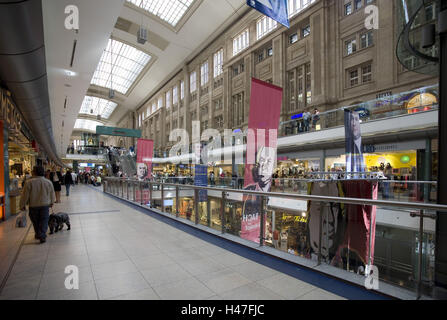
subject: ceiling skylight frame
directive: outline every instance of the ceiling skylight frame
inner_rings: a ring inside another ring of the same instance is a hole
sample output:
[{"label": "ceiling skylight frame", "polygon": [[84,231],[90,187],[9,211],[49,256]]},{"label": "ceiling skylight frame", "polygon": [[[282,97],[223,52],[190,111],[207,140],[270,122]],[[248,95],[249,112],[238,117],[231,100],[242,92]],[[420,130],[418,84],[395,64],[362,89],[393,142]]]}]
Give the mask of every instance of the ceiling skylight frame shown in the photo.
[{"label": "ceiling skylight frame", "polygon": [[[88,115],[96,115],[94,116],[100,115],[104,119],[108,120],[119,105],[115,102],[103,98],[92,96],[85,96],[83,103],[80,110],[79,114]],[[93,110],[93,113],[90,111]]]},{"label": "ceiling skylight frame", "polygon": [[[91,82],[91,85],[95,85],[101,87],[114,90],[126,96],[127,96],[150,65],[154,63],[155,59],[153,55],[142,50],[133,45],[112,37],[109,40],[107,46],[104,50]],[[112,70],[113,70],[113,74],[111,75]]]},{"label": "ceiling skylight frame", "polygon": [[[188,20],[204,0],[125,0],[125,5],[132,9],[137,10],[145,14],[146,16],[157,19],[163,25],[177,33],[183,26]],[[153,6],[148,8],[154,10],[166,7],[174,2],[175,3],[186,4],[190,2],[186,9],[180,17],[181,18],[176,20],[175,26],[173,23],[169,23],[169,19],[164,19],[162,14],[158,15],[156,11],[152,12],[145,9],[151,2]],[[158,6],[154,5],[153,3],[158,3]]]}]

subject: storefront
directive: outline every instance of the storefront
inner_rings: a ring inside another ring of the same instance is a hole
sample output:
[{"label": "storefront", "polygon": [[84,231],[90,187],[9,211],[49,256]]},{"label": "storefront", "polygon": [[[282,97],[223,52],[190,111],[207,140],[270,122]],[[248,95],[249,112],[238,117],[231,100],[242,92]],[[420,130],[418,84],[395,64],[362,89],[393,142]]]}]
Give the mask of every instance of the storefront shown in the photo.
[{"label": "storefront", "polygon": [[[287,211],[289,210],[275,208],[275,210],[270,210],[267,212],[266,235],[266,244],[284,252],[305,257],[308,251],[307,244],[307,233],[308,217],[306,212]],[[278,237],[278,242],[274,239]]]},{"label": "storefront", "polygon": [[305,256],[309,250],[307,238],[308,231],[308,201],[293,200],[291,199],[286,200],[279,198],[274,198],[272,197],[268,199],[266,227],[266,244],[271,246],[277,249],[294,255]]},{"label": "storefront", "polygon": [[299,177],[299,174],[302,173],[312,172],[312,171],[316,172],[320,171],[320,159],[316,158],[303,159],[301,158],[291,159],[287,157],[278,157],[278,164],[275,173],[279,175],[277,176],[286,178],[291,177]]},{"label": "storefront", "polygon": [[[364,154],[364,158],[366,170],[370,172],[375,172],[384,171],[388,164],[391,166],[391,169],[393,180],[401,180],[410,177],[414,180],[416,180],[417,174],[417,150],[407,150],[405,151],[391,152],[381,153],[383,152],[370,153]],[[346,155],[341,155],[337,157],[330,157],[326,158],[326,166],[329,172],[333,169],[343,171],[345,170]]]},{"label": "storefront", "polygon": [[[391,172],[390,176],[392,180],[418,180],[418,168],[423,167],[421,158],[418,153],[425,150],[428,142],[424,140],[418,140],[416,141],[383,144],[375,145],[364,145],[364,158],[366,169],[371,172],[376,172],[383,171],[389,164]],[[337,150],[328,150],[325,160],[325,166],[327,171],[338,170],[345,171],[346,156],[342,148]]]},{"label": "storefront", "polygon": [[7,218],[11,215],[19,213],[19,205],[20,191],[25,179],[25,174],[29,178],[36,163],[38,148],[29,130],[23,121],[20,113],[16,108],[5,91],[0,89],[0,116],[1,126],[0,130],[1,136],[1,150],[0,154],[2,159],[0,173],[0,196],[4,205],[1,209],[0,220]]}]

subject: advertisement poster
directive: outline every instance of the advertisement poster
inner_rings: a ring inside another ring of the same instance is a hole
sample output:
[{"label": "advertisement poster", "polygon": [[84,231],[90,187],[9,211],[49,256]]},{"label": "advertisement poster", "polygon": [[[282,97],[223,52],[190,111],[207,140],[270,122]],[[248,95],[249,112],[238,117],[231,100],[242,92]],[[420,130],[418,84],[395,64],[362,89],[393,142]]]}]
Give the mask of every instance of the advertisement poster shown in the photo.
[{"label": "advertisement poster", "polygon": [[365,166],[362,148],[362,140],[360,124],[360,118],[359,113],[348,110],[345,110],[345,129],[346,151],[346,172],[350,172],[355,173],[365,172]]},{"label": "advertisement poster", "polygon": [[[265,82],[256,79],[252,79],[251,89],[250,110],[248,127],[247,146],[247,154],[244,179],[245,177],[244,190],[270,192],[273,171],[276,165],[277,155],[277,132],[279,124],[281,107],[282,103],[283,89]],[[259,243],[261,220],[261,197],[257,196],[250,196],[246,195],[243,199],[244,204],[241,225],[241,237],[254,242]]]},{"label": "advertisement poster", "polygon": [[[208,186],[208,182],[207,175],[208,167],[204,165],[195,165],[195,180],[194,182],[195,186],[199,186],[206,187]],[[207,202],[207,190],[199,190],[199,202]]]},{"label": "advertisement poster", "polygon": [[153,140],[139,139],[137,143],[137,176],[140,181],[145,180],[151,179],[153,154],[154,144]]}]

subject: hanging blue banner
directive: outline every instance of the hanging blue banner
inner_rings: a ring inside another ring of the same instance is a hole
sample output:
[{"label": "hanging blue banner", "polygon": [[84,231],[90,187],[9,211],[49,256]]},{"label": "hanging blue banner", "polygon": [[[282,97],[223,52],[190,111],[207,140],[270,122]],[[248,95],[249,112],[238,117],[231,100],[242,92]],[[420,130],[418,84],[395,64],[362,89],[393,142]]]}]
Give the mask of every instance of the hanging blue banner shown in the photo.
[{"label": "hanging blue banner", "polygon": [[288,15],[288,7],[287,0],[247,0],[247,5],[255,9],[265,15],[269,17],[288,28],[290,27]]},{"label": "hanging blue banner", "polygon": [[[208,186],[208,177],[207,175],[208,171],[208,167],[203,165],[195,165],[195,186],[199,186],[206,187]],[[207,198],[208,198],[207,194],[207,190],[199,190],[199,197],[198,201],[201,202],[207,202]]]}]

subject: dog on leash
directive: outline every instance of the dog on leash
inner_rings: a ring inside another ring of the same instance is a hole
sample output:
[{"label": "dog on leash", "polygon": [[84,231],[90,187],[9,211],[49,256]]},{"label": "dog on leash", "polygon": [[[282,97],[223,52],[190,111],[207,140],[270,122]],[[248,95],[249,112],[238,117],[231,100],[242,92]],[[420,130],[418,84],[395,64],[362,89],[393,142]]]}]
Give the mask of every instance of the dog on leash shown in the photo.
[{"label": "dog on leash", "polygon": [[64,213],[59,213],[57,214],[51,214],[49,218],[49,224],[50,234],[57,233],[57,232],[62,230],[65,223],[67,226],[67,230],[71,230],[70,220],[68,214]]}]

